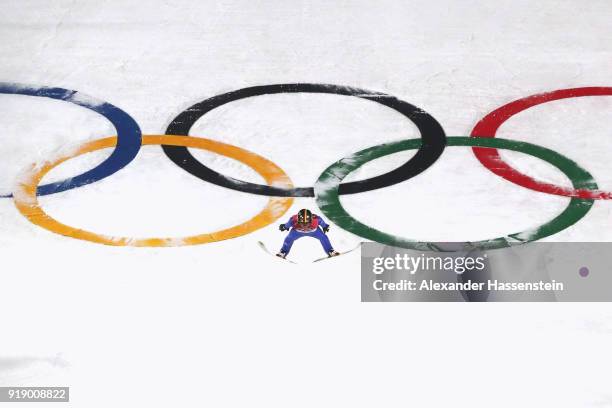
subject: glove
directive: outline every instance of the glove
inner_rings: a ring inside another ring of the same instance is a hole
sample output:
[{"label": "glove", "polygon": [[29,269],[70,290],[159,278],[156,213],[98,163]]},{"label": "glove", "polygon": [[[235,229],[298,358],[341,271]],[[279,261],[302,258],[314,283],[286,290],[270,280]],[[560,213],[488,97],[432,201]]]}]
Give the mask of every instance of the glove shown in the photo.
[{"label": "glove", "polygon": [[286,228],[285,224],[280,224],[279,226],[279,230],[281,231],[285,231],[287,230],[287,226]]},{"label": "glove", "polygon": [[330,227],[328,226],[326,226],[322,228],[324,233],[327,233],[328,232]]}]

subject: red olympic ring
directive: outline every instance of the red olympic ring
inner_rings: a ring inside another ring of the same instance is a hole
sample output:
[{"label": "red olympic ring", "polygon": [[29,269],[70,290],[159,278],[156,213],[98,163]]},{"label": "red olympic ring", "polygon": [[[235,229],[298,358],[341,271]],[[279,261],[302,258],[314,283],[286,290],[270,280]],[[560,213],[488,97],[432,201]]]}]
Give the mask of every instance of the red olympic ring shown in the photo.
[{"label": "red olympic ring", "polygon": [[[501,125],[514,115],[534,106],[556,100],[587,96],[612,96],[612,87],[583,87],[579,88],[565,89],[529,96],[509,103],[491,112],[478,122],[472,131],[471,137],[494,138],[497,131]],[[605,200],[612,199],[612,192],[596,190],[573,189],[539,181],[524,174],[512,167],[502,159],[497,149],[491,148],[472,147],[473,152],[479,161],[492,172],[520,186],[540,192],[556,195],[586,199],[601,199]]]}]

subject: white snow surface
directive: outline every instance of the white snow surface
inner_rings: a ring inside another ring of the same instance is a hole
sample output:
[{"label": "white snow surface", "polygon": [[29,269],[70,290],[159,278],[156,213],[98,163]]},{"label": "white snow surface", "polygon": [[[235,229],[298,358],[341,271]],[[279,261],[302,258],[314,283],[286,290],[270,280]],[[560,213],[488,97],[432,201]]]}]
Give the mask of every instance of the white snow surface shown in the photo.
[{"label": "white snow surface", "polygon": [[[303,238],[293,246],[295,266],[266,255],[256,244],[259,239],[275,250],[284,239],[277,227],[290,213],[268,227],[236,239],[191,247],[165,248],[110,247],[58,236],[29,223],[8,199],[0,199],[0,227],[3,327],[0,339],[0,385],[70,385],[72,407],[146,406],[277,407],[349,406],[488,407],[612,407],[609,379],[612,309],[608,304],[360,304],[359,250],[327,262],[309,263],[323,254],[317,242]],[[612,86],[612,3],[608,0],[386,1],[133,1],[5,0],[0,15],[0,81],[78,90],[75,98],[109,102],[133,116],[145,134],[162,134],[174,116],[202,99],[247,86],[299,82],[339,84],[391,94],[430,112],[451,136],[466,136],[484,115],[505,103],[536,93],[581,86]],[[530,229],[560,214],[569,199],[530,191],[503,180],[482,167],[467,147],[449,147],[437,164],[410,181],[376,191],[341,197],[344,207],[362,222],[387,232],[418,240],[481,240]],[[373,102],[345,96],[296,94],[261,96],[233,102],[211,112],[195,124],[190,134],[237,145],[267,158],[285,170],[296,186],[311,186],[327,166],[366,147],[419,135],[416,127],[395,111]],[[180,237],[223,229],[244,222],[263,208],[268,199],[201,182],[169,162],[158,146],[144,146],[135,161],[111,177],[88,186],[39,198],[46,211],[63,223],[107,235],[142,237]],[[68,102],[14,95],[0,95],[0,193],[8,193],[28,166],[68,152],[81,142],[114,135],[112,124],[94,112]],[[516,115],[500,128],[498,136],[544,145],[571,158],[592,173],[601,189],[612,190],[612,97],[586,97],[543,104]],[[583,220],[548,241],[612,241],[612,202],[598,202]],[[538,179],[569,186],[569,180],[554,167],[521,153],[501,152],[504,159]],[[254,170],[234,160],[192,148],[192,154],[217,171],[249,182],[265,182]],[[67,161],[46,175],[44,183],[80,174],[103,161],[112,150],[106,149]],[[375,160],[348,176],[347,181],[380,175],[413,157],[413,150]],[[349,249],[362,239],[331,225],[330,237],[337,250]],[[299,198],[290,211],[306,207],[318,212],[313,198]]]}]

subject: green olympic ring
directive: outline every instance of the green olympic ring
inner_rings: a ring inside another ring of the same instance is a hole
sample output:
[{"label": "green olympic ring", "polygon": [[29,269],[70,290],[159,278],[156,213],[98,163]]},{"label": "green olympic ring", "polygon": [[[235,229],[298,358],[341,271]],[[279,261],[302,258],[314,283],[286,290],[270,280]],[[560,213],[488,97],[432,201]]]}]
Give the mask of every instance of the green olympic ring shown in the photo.
[{"label": "green olympic ring", "polygon": [[[435,243],[414,240],[385,233],[362,223],[350,215],[343,207],[339,199],[338,186],[345,177],[368,162],[378,158],[402,151],[418,149],[421,142],[419,138],[383,144],[362,150],[331,165],[322,173],[315,185],[315,193],[317,205],[330,220],[345,230],[364,238],[380,243],[398,247],[419,250],[440,250]],[[549,149],[528,143],[506,139],[490,138],[447,137],[447,146],[472,146],[511,150],[531,155],[547,162],[561,170],[571,181],[575,189],[596,190],[598,187],[591,174],[566,157]],[[501,237],[464,244],[468,247],[489,250],[512,246],[538,240],[555,234],[569,227],[584,217],[595,202],[591,199],[582,199],[573,197],[563,212],[553,219],[539,227]]]}]

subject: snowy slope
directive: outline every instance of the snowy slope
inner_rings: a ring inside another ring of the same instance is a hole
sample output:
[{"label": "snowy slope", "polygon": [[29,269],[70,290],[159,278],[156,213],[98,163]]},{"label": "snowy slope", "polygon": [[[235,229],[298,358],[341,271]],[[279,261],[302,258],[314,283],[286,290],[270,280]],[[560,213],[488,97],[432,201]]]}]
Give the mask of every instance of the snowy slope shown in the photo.
[{"label": "snowy slope", "polygon": [[[70,385],[73,406],[373,406],[609,406],[612,402],[608,381],[612,310],[607,304],[360,304],[359,252],[312,265],[309,261],[322,255],[317,243],[304,239],[294,245],[295,266],[268,256],[255,245],[261,239],[272,249],[280,246],[283,236],[276,228],[290,213],[268,227],[235,239],[204,245],[175,248],[132,248],[110,247],[62,237],[30,224],[8,199],[0,199],[0,247],[4,328],[0,341],[0,385]],[[378,2],[234,1],[8,1],[3,2],[0,18],[0,80],[79,90],[120,107],[135,119],[145,134],[162,134],[175,115],[204,98],[253,85],[298,82],[342,84],[392,94],[433,114],[449,136],[468,135],[478,120],[498,106],[531,94],[578,86],[612,86],[612,7],[609,1],[382,1]],[[468,148],[450,147],[433,167],[410,181],[376,191],[342,197],[342,204],[360,220],[381,230],[421,240],[477,240],[504,235],[541,224],[561,212],[569,199],[537,193],[509,183],[484,169]],[[311,186],[328,165],[356,151],[385,142],[419,136],[415,126],[396,112],[371,102],[341,95],[265,95],[234,102],[211,112],[197,122],[190,133],[255,151],[283,168],[297,186]],[[48,213],[65,223],[101,233],[141,237],[190,235],[228,227],[249,219],[267,203],[265,198],[204,183],[174,166],[157,146],[146,146],[129,166],[104,181],[39,199]],[[114,134],[111,124],[94,113],[62,101],[0,94],[0,193],[9,192],[23,169],[82,142]],[[567,155],[592,173],[602,189],[612,190],[610,165],[612,96],[557,101],[522,112],[503,125],[497,136],[537,143]],[[549,241],[612,241],[612,202],[598,202],[584,219]],[[192,149],[193,154],[216,171],[259,184],[263,179],[249,167],[217,155]],[[504,158],[538,179],[569,185],[561,172],[523,154],[502,152]],[[56,181],[88,170],[111,154],[108,149],[71,160],[52,171],[44,181]],[[349,177],[349,181],[381,174],[408,160],[415,152],[404,152],[371,162]],[[351,248],[361,239],[332,225],[330,236],[337,249]],[[297,198],[291,211],[306,207],[318,212],[313,198]]]}]

